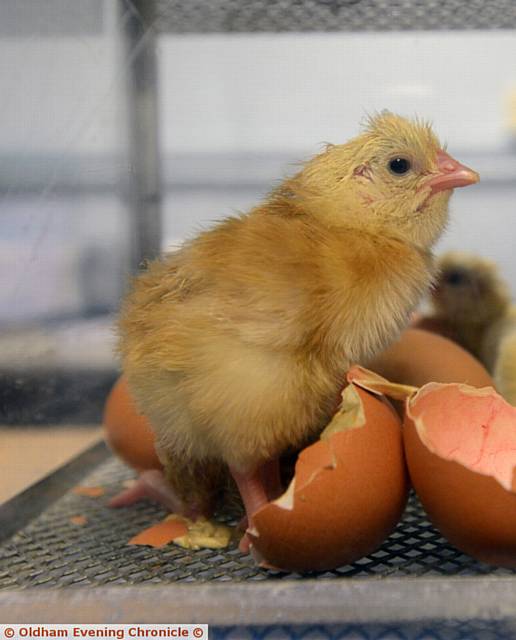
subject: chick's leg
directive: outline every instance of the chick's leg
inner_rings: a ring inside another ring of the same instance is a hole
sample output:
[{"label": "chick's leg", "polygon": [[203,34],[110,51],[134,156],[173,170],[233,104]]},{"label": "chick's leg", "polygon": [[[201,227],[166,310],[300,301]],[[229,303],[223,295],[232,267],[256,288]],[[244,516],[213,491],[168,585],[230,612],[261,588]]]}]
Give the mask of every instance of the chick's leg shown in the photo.
[{"label": "chick's leg", "polygon": [[281,482],[279,458],[276,458],[264,464],[261,468],[261,472],[268,500],[269,501],[276,499],[283,493],[283,487]]},{"label": "chick's leg", "polygon": [[[246,513],[248,526],[249,528],[253,528],[253,515],[271,499],[277,496],[280,492],[281,485],[279,471],[279,460],[274,460],[260,466],[249,472],[244,472],[230,467],[230,471],[237,486],[243,502]],[[245,533],[240,542],[239,547],[240,551],[248,553],[250,542],[248,537]]]}]

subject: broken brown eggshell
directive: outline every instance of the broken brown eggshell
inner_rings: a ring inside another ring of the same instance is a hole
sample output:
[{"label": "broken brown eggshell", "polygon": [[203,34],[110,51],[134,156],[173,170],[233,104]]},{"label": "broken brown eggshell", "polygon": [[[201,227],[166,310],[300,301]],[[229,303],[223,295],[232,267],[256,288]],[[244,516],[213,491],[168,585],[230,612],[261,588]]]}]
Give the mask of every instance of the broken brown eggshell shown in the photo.
[{"label": "broken brown eggshell", "polygon": [[405,448],[412,482],[430,519],[448,541],[461,550],[484,562],[507,567],[516,567],[516,485],[514,471],[516,464],[516,410],[492,389],[473,389],[464,385],[448,384],[444,385],[426,385],[407,405],[404,433]]},{"label": "broken brown eggshell", "polygon": [[429,383],[418,389],[390,383],[361,368],[356,368],[350,372],[349,377],[369,390],[400,398],[406,394],[405,424],[403,429],[406,458],[412,483],[432,523],[448,541],[461,550],[482,561],[501,566],[516,568],[516,409],[507,403],[492,387],[476,388],[465,384],[447,383]]},{"label": "broken brown eggshell", "polygon": [[251,551],[256,560],[264,566],[300,571],[332,569],[352,562],[374,551],[394,529],[405,507],[408,493],[408,482],[402,444],[401,421],[389,402],[351,384],[343,391],[341,407],[321,436],[319,441],[303,450],[298,458],[293,479],[287,491],[279,498],[263,507],[253,515],[254,527],[248,530],[252,545]]}]

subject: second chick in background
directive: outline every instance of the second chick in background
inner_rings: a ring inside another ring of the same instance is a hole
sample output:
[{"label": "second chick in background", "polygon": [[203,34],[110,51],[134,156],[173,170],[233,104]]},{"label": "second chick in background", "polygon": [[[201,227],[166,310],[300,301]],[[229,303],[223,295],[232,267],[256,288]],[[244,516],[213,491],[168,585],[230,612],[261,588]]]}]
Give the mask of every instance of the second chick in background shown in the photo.
[{"label": "second chick in background", "polygon": [[502,277],[496,264],[490,260],[474,254],[456,251],[449,251],[438,258],[437,263],[439,274],[431,298],[431,314],[417,323],[417,326],[437,332],[457,342],[480,360],[491,373],[499,392],[512,404],[516,405],[516,306],[511,304],[509,288]]}]

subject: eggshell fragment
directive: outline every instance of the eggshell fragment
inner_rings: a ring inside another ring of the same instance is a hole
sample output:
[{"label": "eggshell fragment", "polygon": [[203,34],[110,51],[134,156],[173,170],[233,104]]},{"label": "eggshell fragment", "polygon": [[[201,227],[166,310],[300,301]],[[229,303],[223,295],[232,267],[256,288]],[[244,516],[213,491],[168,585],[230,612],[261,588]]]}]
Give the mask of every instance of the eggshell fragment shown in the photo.
[{"label": "eggshell fragment", "polygon": [[492,389],[475,390],[466,385],[426,385],[408,403],[404,433],[405,448],[412,482],[431,521],[453,545],[480,560],[497,565],[516,568],[516,478],[514,472],[516,465],[516,410]]},{"label": "eggshell fragment", "polygon": [[248,531],[252,544],[251,550],[255,558],[260,562],[287,570],[327,570],[352,562],[375,550],[391,532],[401,517],[407,498],[407,477],[402,446],[401,423],[390,403],[350,384],[345,390],[341,407],[317,442],[303,450],[298,458],[293,479],[287,491],[280,497],[253,514],[254,528]]},{"label": "eggshell fragment", "polygon": [[197,550],[203,548],[225,548],[230,544],[232,537],[232,531],[228,526],[200,517],[194,521],[178,514],[171,514],[161,522],[142,531],[131,539],[127,544],[134,545],[145,545],[160,548],[171,542],[187,549]]},{"label": "eggshell fragment", "polygon": [[180,518],[168,518],[151,527],[147,528],[129,540],[128,545],[143,545],[157,548],[161,548],[175,539],[183,536],[187,534],[188,530],[187,524]]},{"label": "eggshell fragment", "polygon": [[100,486],[75,486],[72,491],[77,495],[85,496],[95,498],[103,496],[105,493],[105,489]]},{"label": "eggshell fragment", "polygon": [[151,425],[145,416],[139,413],[127,385],[126,379],[122,376],[115,384],[106,401],[103,419],[106,440],[112,450],[130,466],[139,471],[149,469],[163,469],[157,456],[154,445],[154,435]]}]

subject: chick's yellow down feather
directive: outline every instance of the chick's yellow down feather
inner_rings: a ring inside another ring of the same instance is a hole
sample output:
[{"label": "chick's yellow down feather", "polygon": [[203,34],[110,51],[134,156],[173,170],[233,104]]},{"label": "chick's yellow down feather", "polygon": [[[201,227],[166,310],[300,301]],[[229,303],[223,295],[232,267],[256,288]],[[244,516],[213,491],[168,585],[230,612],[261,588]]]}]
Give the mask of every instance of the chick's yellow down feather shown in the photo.
[{"label": "chick's yellow down feather", "polygon": [[133,289],[123,304],[119,326],[123,370],[140,409],[147,415],[156,432],[157,449],[175,490],[187,501],[205,500],[214,474],[201,472],[227,464],[237,481],[249,514],[266,498],[257,470],[290,446],[299,446],[324,426],[334,409],[346,371],[353,362],[364,363],[398,335],[433,278],[431,247],[446,225],[448,201],[453,187],[475,182],[479,177],[444,153],[428,125],[385,113],[371,119],[365,132],[346,144],[330,146],[275,189],[264,202],[246,214],[225,220],[186,243],[179,251],[152,263],[135,281]]}]

